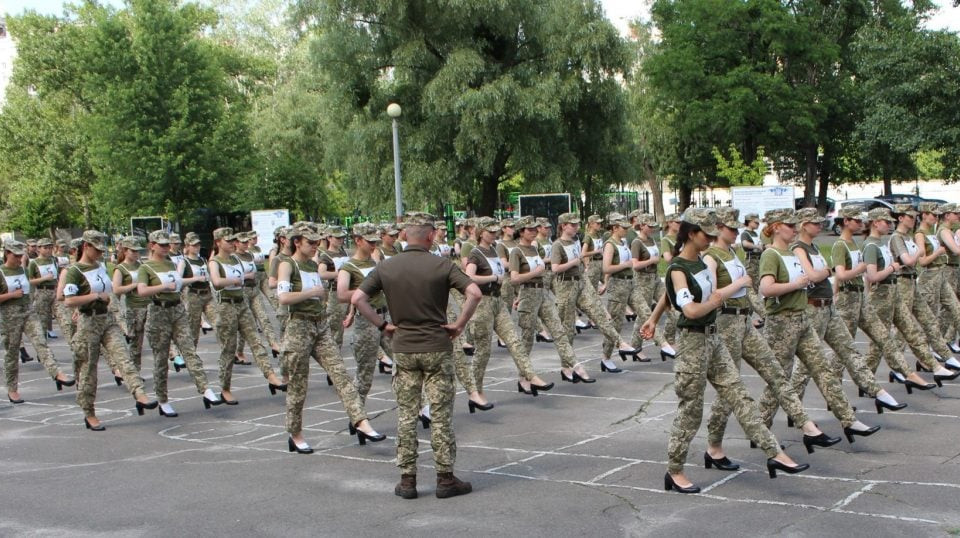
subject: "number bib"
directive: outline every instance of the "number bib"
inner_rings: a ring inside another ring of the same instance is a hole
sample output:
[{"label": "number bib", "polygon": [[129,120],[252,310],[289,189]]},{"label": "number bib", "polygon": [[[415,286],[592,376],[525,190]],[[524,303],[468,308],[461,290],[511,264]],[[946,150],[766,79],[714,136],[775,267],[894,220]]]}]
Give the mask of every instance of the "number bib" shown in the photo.
[{"label": "number bib", "polygon": [[[738,257],[734,256],[732,260],[723,262],[725,268],[730,276],[732,282],[746,274],[746,269]],[[741,298],[747,295],[746,287],[743,287],[730,298]]]},{"label": "number bib", "polygon": [[8,276],[4,275],[8,292],[12,292],[19,289],[23,291],[24,295],[29,295],[30,291],[30,284],[26,274],[17,274],[19,275]]},{"label": "number bib", "polygon": [[574,242],[573,244],[564,246],[564,250],[568,261],[580,257],[581,253],[581,248],[579,242]]},{"label": "number bib", "polygon": [[36,266],[40,276],[45,277],[56,277],[57,273],[55,264],[51,264],[37,265]]},{"label": "number bib", "polygon": [[709,269],[705,269],[693,275],[693,276],[701,290],[701,302],[706,301],[713,292],[713,284],[711,275]]},{"label": "number bib", "polygon": [[621,245],[616,245],[618,252],[619,259],[619,263],[625,263],[630,260],[631,260],[632,256],[629,248],[625,246]]},{"label": "number bib", "polygon": [[[244,275],[244,271],[242,263],[236,264],[225,264],[218,260],[218,262],[221,266],[225,274],[225,278],[236,279],[242,279]],[[226,290],[234,291],[242,289],[242,285],[233,285],[222,288]]]},{"label": "number bib", "polygon": [[[181,275],[177,271],[173,270],[174,271],[154,272],[158,279],[164,284],[174,283],[175,287],[174,291],[179,293],[182,289],[183,283]],[[135,282],[136,278],[134,278]]]},{"label": "number bib", "polygon": [[91,289],[91,294],[106,293],[110,293],[113,291],[112,286],[112,282],[107,274],[105,265],[101,263],[98,268],[84,272],[83,273],[84,278],[86,279]]},{"label": "number bib", "polygon": [[525,257],[531,272],[537,268],[545,265],[542,258],[538,255],[534,256],[527,256]]},{"label": "number bib", "polygon": [[488,264],[491,269],[492,274],[496,276],[503,276],[505,273],[504,267],[501,259],[498,257],[491,258],[487,257],[486,259]]}]

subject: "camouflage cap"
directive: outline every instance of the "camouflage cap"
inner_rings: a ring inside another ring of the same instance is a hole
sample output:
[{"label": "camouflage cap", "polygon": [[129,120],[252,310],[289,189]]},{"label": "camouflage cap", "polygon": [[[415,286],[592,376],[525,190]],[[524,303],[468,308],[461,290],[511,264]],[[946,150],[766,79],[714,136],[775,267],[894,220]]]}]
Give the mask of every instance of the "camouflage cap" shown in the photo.
[{"label": "camouflage cap", "polygon": [[169,240],[171,244],[182,244],[181,236],[177,233],[170,233],[169,236]]},{"label": "camouflage cap", "polygon": [[27,246],[37,246],[37,239],[33,238],[27,238],[25,244]]},{"label": "camouflage cap", "polygon": [[531,216],[524,216],[516,219],[516,228],[521,230],[530,229],[534,229],[538,227],[535,219]]},{"label": "camouflage cap", "polygon": [[920,202],[917,207],[917,211],[921,213],[930,213],[936,215],[941,215],[943,212],[939,204],[935,202]]},{"label": "camouflage cap", "polygon": [[352,231],[352,237],[360,237],[369,242],[380,242],[381,238],[376,226],[372,223],[366,222],[354,224]]},{"label": "camouflage cap", "polygon": [[562,225],[565,224],[580,224],[581,220],[579,215],[573,212],[569,212],[561,214],[558,218],[558,224]]},{"label": "camouflage cap", "polygon": [[273,231],[274,237],[278,237],[284,235],[286,230],[286,226],[279,226]]},{"label": "camouflage cap", "polygon": [[631,220],[637,218],[638,218],[642,215],[642,211],[639,209],[637,209],[632,211],[627,215]]},{"label": "camouflage cap", "polygon": [[300,226],[292,226],[287,229],[286,237],[292,241],[295,237],[300,237],[308,241],[320,241],[322,238],[322,234],[309,226],[302,225]]},{"label": "camouflage cap", "polygon": [[143,249],[143,244],[141,238],[137,236],[127,236],[118,241],[118,246],[122,248],[134,250],[138,250],[138,251]]},{"label": "camouflage cap", "polygon": [[866,216],[866,220],[871,221],[886,220],[892,223],[897,221],[893,216],[888,208],[884,207],[878,207],[869,211]]},{"label": "camouflage cap", "polygon": [[[238,234],[238,240],[244,242],[248,242],[253,240],[256,235],[254,231],[247,231]],[[307,227],[313,231],[314,227]]]},{"label": "camouflage cap", "polygon": [[167,245],[171,244],[171,240],[169,234],[162,230],[157,230],[150,233],[148,237],[148,242],[160,245]]},{"label": "camouflage cap", "polygon": [[327,236],[337,238],[342,238],[346,237],[347,233],[341,226],[337,225],[330,225],[327,229]]},{"label": "camouflage cap", "polygon": [[477,224],[479,228],[488,232],[495,233],[501,230],[501,228],[497,219],[490,217],[482,217],[478,219]]},{"label": "camouflage cap", "polygon": [[960,205],[953,203],[948,203],[942,204],[939,207],[941,214],[954,213],[960,213]]},{"label": "camouflage cap", "polygon": [[609,214],[608,214],[606,219],[609,225],[614,226],[619,226],[625,228],[630,227],[630,223],[626,216],[620,213],[614,212]]},{"label": "camouflage cap", "polygon": [[918,213],[911,204],[895,204],[893,210],[893,215],[902,215],[917,216]]},{"label": "camouflage cap", "polygon": [[382,235],[386,235],[395,236],[399,234],[399,230],[391,223],[380,223],[382,224],[378,227],[378,231],[382,237]]},{"label": "camouflage cap", "polygon": [[715,236],[718,234],[716,214],[711,210],[706,208],[688,207],[681,216],[681,221],[690,224],[698,226],[706,235]]},{"label": "camouflage cap", "polygon": [[667,223],[672,222],[681,222],[682,220],[682,215],[679,213],[674,213],[666,215],[665,220]]},{"label": "camouflage cap", "polygon": [[739,210],[731,207],[721,207],[716,210],[716,216],[718,223],[728,228],[735,229],[740,228],[739,215]]},{"label": "camouflage cap", "polygon": [[536,221],[538,227],[543,227],[552,228],[552,222],[548,219],[550,218],[542,217],[537,217]]},{"label": "camouflage cap", "polygon": [[475,228],[476,226],[476,219],[472,218],[466,218],[462,220],[461,226],[465,228]]},{"label": "camouflage cap", "polygon": [[90,245],[101,252],[107,251],[107,236],[101,232],[94,230],[87,230],[82,233],[81,241]]},{"label": "camouflage cap", "polygon": [[[408,213],[406,221],[407,226],[425,226],[436,227],[436,217],[431,214],[423,212]],[[468,219],[464,226],[475,227],[475,223],[474,219]]]},{"label": "camouflage cap", "polygon": [[58,239],[56,242],[56,246],[59,247],[67,247],[69,243],[68,241],[62,239]]},{"label": "camouflage cap", "polygon": [[755,213],[748,213],[744,215],[744,224],[745,224],[751,221],[755,221],[759,223],[760,219],[759,214]]},{"label": "camouflage cap", "polygon": [[202,242],[198,234],[194,232],[190,232],[185,235],[184,239],[184,243],[188,245],[194,245],[199,244]]},{"label": "camouflage cap", "polygon": [[21,255],[21,256],[26,254],[26,244],[22,242],[15,240],[11,239],[3,242],[3,249],[10,252],[15,255]]},{"label": "camouflage cap", "polygon": [[821,225],[825,224],[828,220],[821,216],[816,208],[812,207],[805,207],[795,212],[796,220],[801,224],[810,223]]},{"label": "camouflage cap", "polygon": [[232,241],[236,239],[236,235],[233,229],[229,227],[223,227],[213,230],[213,240],[221,240]]},{"label": "camouflage cap", "polygon": [[865,206],[858,204],[849,204],[843,206],[838,212],[839,216],[843,218],[852,219],[864,220],[864,214]]},{"label": "camouflage cap", "polygon": [[781,208],[767,211],[764,215],[764,223],[771,224],[777,222],[781,222],[787,224],[796,224],[799,222],[796,216],[796,211],[791,208]]},{"label": "camouflage cap", "polygon": [[82,238],[75,238],[70,240],[68,245],[69,249],[73,249],[74,250],[79,249],[81,244],[82,244]]},{"label": "camouflage cap", "polygon": [[512,218],[505,218],[500,221],[500,225],[501,229],[506,227],[515,228],[516,226],[516,220]]},{"label": "camouflage cap", "polygon": [[49,246],[53,246],[54,244],[53,240],[50,238],[45,237],[37,240],[37,245],[38,247]]},{"label": "camouflage cap", "polygon": [[645,213],[638,216],[638,222],[639,224],[651,227],[655,229],[660,227],[660,226],[656,219],[655,215]]},{"label": "camouflage cap", "polygon": [[588,224],[589,223],[602,223],[604,222],[604,218],[599,215],[593,214],[595,215],[590,215],[587,219]]}]

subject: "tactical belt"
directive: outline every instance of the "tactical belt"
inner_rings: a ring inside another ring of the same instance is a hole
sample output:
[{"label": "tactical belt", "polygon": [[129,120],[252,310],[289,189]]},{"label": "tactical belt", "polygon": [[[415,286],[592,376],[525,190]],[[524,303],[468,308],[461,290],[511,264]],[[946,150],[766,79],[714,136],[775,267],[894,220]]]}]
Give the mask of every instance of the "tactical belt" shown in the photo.
[{"label": "tactical belt", "polygon": [[711,325],[701,326],[678,327],[679,330],[684,330],[690,332],[700,333],[707,334],[714,334],[718,331],[716,325],[712,324]]},{"label": "tactical belt", "polygon": [[168,308],[177,306],[181,304],[181,302],[178,298],[178,300],[170,300],[166,301],[160,300],[152,300],[153,305],[158,306],[164,308]]}]

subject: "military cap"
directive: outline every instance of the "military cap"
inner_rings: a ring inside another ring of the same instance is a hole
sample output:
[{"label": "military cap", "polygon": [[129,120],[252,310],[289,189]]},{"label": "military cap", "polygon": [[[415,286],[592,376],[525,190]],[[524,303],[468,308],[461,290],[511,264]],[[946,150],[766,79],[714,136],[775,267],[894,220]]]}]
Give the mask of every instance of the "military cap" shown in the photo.
[{"label": "military cap", "polygon": [[167,245],[171,244],[171,239],[169,234],[162,230],[157,230],[150,233],[148,237],[148,241],[160,245]]},{"label": "military cap", "polygon": [[15,255],[26,255],[26,244],[22,242],[15,240],[11,239],[3,242],[3,249],[10,252]]},{"label": "military cap", "polygon": [[941,214],[952,213],[960,213],[960,206],[955,203],[948,203],[944,204],[941,204],[939,207]]},{"label": "military cap", "polygon": [[69,249],[73,249],[74,250],[79,249],[82,242],[83,242],[83,238],[74,238],[69,241],[68,247],[69,245]]},{"label": "military cap", "polygon": [[466,228],[475,228],[477,224],[477,219],[475,218],[467,218],[463,220],[462,226]]},{"label": "military cap", "polygon": [[379,226],[379,232],[381,235],[388,235],[395,236],[399,234],[399,230],[391,223],[384,223]]},{"label": "military cap", "polygon": [[607,215],[607,222],[612,226],[619,226],[625,228],[629,228],[630,226],[629,220],[622,214],[614,212]]},{"label": "military cap", "polygon": [[354,225],[352,229],[352,237],[360,237],[369,242],[377,242],[381,241],[380,235],[376,227],[373,223],[363,222]]},{"label": "military cap", "polygon": [[320,241],[322,237],[320,233],[309,226],[302,225],[300,226],[291,226],[287,231],[286,237],[292,241],[296,237],[301,237],[308,241]]},{"label": "military cap", "polygon": [[124,248],[134,250],[142,250],[143,246],[141,238],[136,236],[127,236],[119,241],[118,246]]},{"label": "military cap", "polygon": [[236,240],[236,235],[233,229],[229,227],[223,227],[213,230],[213,240],[224,240],[231,241]]},{"label": "military cap", "polygon": [[716,210],[716,218],[719,224],[732,229],[736,229],[740,227],[739,216],[739,210],[731,207],[721,207]]},{"label": "military cap", "polygon": [[538,217],[536,220],[538,228],[539,227],[543,227],[552,228],[552,223],[548,218],[544,217]]},{"label": "military cap", "polygon": [[656,219],[655,215],[644,213],[638,216],[638,222],[643,225],[649,226],[653,228],[659,228],[659,224]]},{"label": "military cap", "polygon": [[917,207],[917,211],[921,213],[930,213],[936,215],[941,215],[943,212],[939,205],[935,202],[920,202]]},{"label": "military cap", "polygon": [[37,246],[37,239],[33,238],[30,238],[26,239],[26,246]]},{"label": "military cap", "polygon": [[[423,212],[414,212],[408,214],[406,221],[407,226],[430,226],[436,228],[435,220],[437,219],[431,214]],[[475,227],[475,223],[474,219],[467,219],[465,226]]]},{"label": "military cap", "polygon": [[893,214],[898,215],[904,215],[917,216],[918,213],[911,204],[894,204]]},{"label": "military cap", "polygon": [[753,221],[760,222],[760,219],[759,214],[755,213],[747,213],[744,217],[744,224],[749,223],[747,222]]},{"label": "military cap", "polygon": [[629,212],[627,216],[632,220],[633,219],[638,218],[642,215],[642,211],[639,209],[637,209],[630,212]]},{"label": "military cap", "polygon": [[506,227],[515,228],[516,226],[516,220],[512,218],[505,218],[500,221],[500,225],[501,229]]},{"label": "military cap", "polygon": [[330,225],[327,229],[327,235],[330,237],[341,238],[346,237],[347,233],[341,226],[337,225]]},{"label": "military cap", "polygon": [[604,222],[604,218],[599,215],[593,214],[595,215],[590,215],[587,220],[588,223],[602,223]]},{"label": "military cap", "polygon": [[800,224],[809,223],[819,224],[822,225],[828,220],[821,216],[816,208],[812,207],[806,207],[796,211],[795,215],[797,220]]},{"label": "military cap", "polygon": [[524,216],[516,219],[516,228],[521,230],[537,228],[538,226],[534,217],[530,216]]},{"label": "military cap", "polygon": [[562,225],[565,224],[580,224],[580,217],[577,213],[573,212],[562,213],[558,218],[558,224]]},{"label": "military cap", "polygon": [[279,226],[273,231],[274,237],[279,237],[284,235],[286,230],[286,226]]},{"label": "military cap", "polygon": [[67,241],[60,239],[59,238],[56,242],[56,246],[59,247],[67,247],[69,243]]},{"label": "military cap", "polygon": [[764,215],[764,222],[770,224],[776,222],[781,222],[787,224],[796,224],[799,222],[796,216],[795,210],[791,208],[781,208],[767,211]]},{"label": "military cap", "polygon": [[202,242],[198,234],[194,232],[190,232],[185,235],[184,239],[184,243],[188,245],[194,245],[199,244]]},{"label": "military cap", "polygon": [[170,233],[169,236],[169,240],[171,244],[182,244],[181,236],[177,233]]},{"label": "military cap", "polygon": [[718,235],[717,220],[714,212],[706,208],[688,207],[681,216],[681,221],[690,224],[698,226],[705,234],[712,236]]},{"label": "military cap", "polygon": [[94,230],[87,230],[82,233],[81,241],[90,245],[100,251],[103,252],[107,250],[107,236],[101,232]]},{"label": "military cap", "polygon": [[859,204],[849,204],[844,206],[838,211],[839,215],[843,218],[853,219],[864,220],[864,206]]},{"label": "military cap", "polygon": [[671,214],[666,215],[665,220],[667,222],[681,222],[683,216],[679,213],[673,213]]},{"label": "military cap", "polygon": [[482,217],[478,219],[478,226],[482,229],[491,233],[495,233],[501,230],[501,227],[497,219],[490,217]]},{"label": "military cap", "polygon": [[869,211],[866,216],[866,220],[870,221],[885,220],[892,223],[897,221],[896,220],[891,213],[888,208],[884,207],[878,207]]},{"label": "military cap", "polygon": [[47,246],[53,246],[54,244],[53,240],[50,238],[45,237],[37,240],[37,245],[38,247]]}]

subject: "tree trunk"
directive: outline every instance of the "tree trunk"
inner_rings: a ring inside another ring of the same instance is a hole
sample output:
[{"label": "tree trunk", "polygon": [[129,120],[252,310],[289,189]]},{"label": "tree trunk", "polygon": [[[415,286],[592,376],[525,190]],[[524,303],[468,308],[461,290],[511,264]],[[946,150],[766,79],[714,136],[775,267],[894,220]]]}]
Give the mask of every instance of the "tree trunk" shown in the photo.
[{"label": "tree trunk", "polygon": [[892,178],[891,167],[888,163],[884,163],[882,167],[883,183],[883,195],[889,196],[892,195]]},{"label": "tree trunk", "polygon": [[658,222],[663,222],[665,218],[665,213],[663,199],[663,194],[660,182],[655,172],[649,163],[645,162],[642,167],[645,178],[653,200],[653,212]]},{"label": "tree trunk", "polygon": [[476,208],[478,216],[486,216],[493,215],[498,206],[498,191],[499,185],[506,173],[506,165],[508,157],[508,153],[505,149],[501,148],[496,157],[490,174],[483,178],[481,189],[481,197],[478,207]]},{"label": "tree trunk", "polygon": [[690,205],[692,196],[692,191],[691,187],[685,184],[681,184],[679,188],[678,196],[679,196],[678,202],[678,206],[677,210],[682,213],[686,208]]},{"label": "tree trunk", "polygon": [[827,204],[827,196],[830,178],[832,171],[832,156],[829,149],[825,149],[823,160],[820,167],[819,180],[819,188],[817,202],[818,212],[822,215],[826,215],[828,209]]},{"label": "tree trunk", "polygon": [[810,207],[814,206],[815,192],[817,177],[817,144],[809,144],[804,147],[805,163],[804,192],[802,207]]}]

